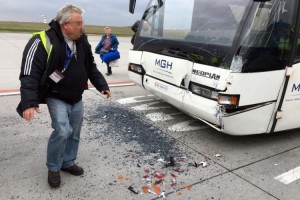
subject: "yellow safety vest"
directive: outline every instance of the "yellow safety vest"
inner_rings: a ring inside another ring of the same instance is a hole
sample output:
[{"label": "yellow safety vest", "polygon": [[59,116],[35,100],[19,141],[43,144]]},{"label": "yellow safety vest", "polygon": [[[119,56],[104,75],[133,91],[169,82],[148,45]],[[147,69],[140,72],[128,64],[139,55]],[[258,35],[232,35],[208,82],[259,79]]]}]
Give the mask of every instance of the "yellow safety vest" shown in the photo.
[{"label": "yellow safety vest", "polygon": [[39,31],[41,32],[36,32],[32,34],[32,38],[33,37],[37,35],[39,35],[41,39],[43,45],[48,55],[47,61],[47,63],[49,59],[53,48],[53,46],[50,42],[50,40],[46,33],[44,32],[46,31]]}]

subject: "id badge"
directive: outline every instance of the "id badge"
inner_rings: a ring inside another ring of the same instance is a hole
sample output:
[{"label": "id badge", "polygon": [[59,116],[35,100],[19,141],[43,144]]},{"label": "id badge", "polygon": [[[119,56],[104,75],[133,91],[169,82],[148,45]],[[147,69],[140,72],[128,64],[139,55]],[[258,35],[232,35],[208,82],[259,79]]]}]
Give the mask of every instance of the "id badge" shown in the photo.
[{"label": "id badge", "polygon": [[48,77],[56,83],[60,82],[64,77],[64,76],[60,71],[56,70]]}]

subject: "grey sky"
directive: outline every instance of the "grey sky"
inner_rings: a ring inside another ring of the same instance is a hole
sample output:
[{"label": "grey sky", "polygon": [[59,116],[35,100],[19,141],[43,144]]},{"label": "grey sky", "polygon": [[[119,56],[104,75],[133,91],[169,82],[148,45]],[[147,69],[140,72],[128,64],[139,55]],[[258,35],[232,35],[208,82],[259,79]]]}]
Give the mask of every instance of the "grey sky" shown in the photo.
[{"label": "grey sky", "polygon": [[129,0],[74,0],[70,1],[56,0],[0,0],[0,21],[16,21],[41,22],[43,18],[43,15],[46,15],[48,21],[54,18],[59,8],[63,6],[67,3],[75,4],[81,6],[85,11],[84,16],[85,24],[94,25],[123,26],[131,26],[136,20],[141,18],[143,12],[148,4],[149,0],[137,0],[136,9],[134,16],[128,10],[129,4]]}]

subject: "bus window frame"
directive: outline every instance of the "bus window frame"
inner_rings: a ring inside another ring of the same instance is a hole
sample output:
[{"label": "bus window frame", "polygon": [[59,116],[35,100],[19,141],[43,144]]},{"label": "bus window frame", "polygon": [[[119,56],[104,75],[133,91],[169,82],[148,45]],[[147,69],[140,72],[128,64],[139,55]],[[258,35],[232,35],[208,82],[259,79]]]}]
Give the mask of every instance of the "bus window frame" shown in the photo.
[{"label": "bus window frame", "polygon": [[294,36],[294,40],[292,44],[292,49],[290,62],[289,67],[291,67],[295,64],[296,64],[300,63],[300,44],[299,47],[299,51],[298,48],[298,40],[300,40],[300,3],[299,1],[297,7],[298,5],[296,20],[295,28],[297,35],[298,36]]}]

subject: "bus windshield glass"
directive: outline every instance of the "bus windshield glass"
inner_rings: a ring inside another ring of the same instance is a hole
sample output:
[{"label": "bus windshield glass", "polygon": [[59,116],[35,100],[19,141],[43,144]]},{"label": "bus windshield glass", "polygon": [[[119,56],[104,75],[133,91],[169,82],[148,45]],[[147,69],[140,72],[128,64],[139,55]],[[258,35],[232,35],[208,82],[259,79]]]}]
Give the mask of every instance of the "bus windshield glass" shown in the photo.
[{"label": "bus windshield glass", "polygon": [[257,2],[250,0],[151,0],[144,14],[140,24],[134,48],[140,50],[177,57],[193,61],[193,62],[228,69],[230,69],[235,72],[259,72],[284,69],[290,59],[292,43],[294,35],[299,0],[271,0],[263,2]]},{"label": "bus windshield glass", "polygon": [[147,37],[194,42],[205,44],[212,44],[226,46],[232,46],[236,34],[241,21],[244,15],[246,8],[249,3],[249,0],[185,0],[186,1],[178,0],[152,0],[149,5],[144,14],[141,26],[142,26],[140,36]]},{"label": "bus windshield glass", "polygon": [[248,15],[250,9],[253,2],[252,0],[183,0],[151,0],[142,18],[137,35],[134,48],[138,50],[148,51],[161,54],[178,57],[199,63],[229,69],[234,55],[235,42],[239,36],[239,33],[243,26],[243,22]]}]

